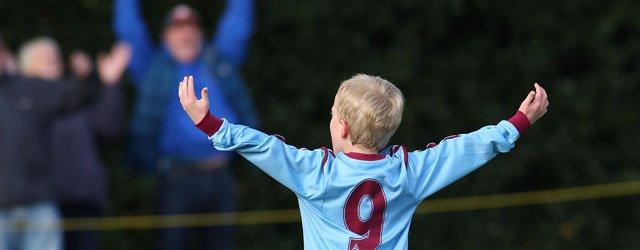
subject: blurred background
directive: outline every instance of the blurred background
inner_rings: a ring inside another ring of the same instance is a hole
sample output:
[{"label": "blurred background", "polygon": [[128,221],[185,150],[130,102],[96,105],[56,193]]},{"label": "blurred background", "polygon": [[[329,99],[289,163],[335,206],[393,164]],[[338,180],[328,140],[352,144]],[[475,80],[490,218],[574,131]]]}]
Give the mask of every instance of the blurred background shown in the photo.
[{"label": "blurred background", "polygon": [[[429,199],[506,193],[640,180],[640,111],[640,2],[628,0],[606,1],[499,1],[477,0],[415,1],[271,0],[255,2],[253,34],[249,42],[241,71],[257,111],[261,130],[286,136],[288,144],[311,148],[331,145],[328,128],[333,97],[340,82],[359,72],[382,76],[395,84],[405,93],[406,105],[403,121],[391,143],[419,149],[448,135],[469,132],[510,117],[536,81],[546,88],[551,103],[548,114],[517,142],[516,148],[438,193]],[[540,205],[415,215],[409,241],[409,249],[640,249],[640,195],[636,195]],[[17,53],[22,43],[36,36],[47,35],[56,39],[65,58],[77,48],[92,54],[106,50],[118,39],[112,29],[114,2],[101,0],[64,1],[44,0],[15,1],[3,0],[0,4],[0,33],[7,49]],[[143,173],[122,163],[128,136],[124,133],[114,139],[99,141],[99,152],[107,173],[108,198],[104,215],[139,215],[156,214],[160,182],[156,174]],[[229,166],[234,177],[237,211],[296,208],[298,203],[291,192],[242,159],[234,158]],[[300,222],[235,226],[234,249],[303,249],[302,230]],[[155,249],[157,230],[107,230],[98,232],[98,249]],[[153,41],[160,42],[167,14],[179,1],[144,1],[139,2]],[[205,38],[215,34],[226,1],[183,1],[200,12]],[[132,77],[125,74],[124,83],[129,117],[137,96]],[[192,239],[184,249],[200,249],[199,244]]]}]

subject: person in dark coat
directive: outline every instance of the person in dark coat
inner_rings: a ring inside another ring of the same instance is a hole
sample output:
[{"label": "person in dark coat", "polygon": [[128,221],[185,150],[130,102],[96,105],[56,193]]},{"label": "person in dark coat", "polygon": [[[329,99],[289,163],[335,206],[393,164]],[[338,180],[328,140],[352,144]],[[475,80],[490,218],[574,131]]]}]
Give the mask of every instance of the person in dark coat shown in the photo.
[{"label": "person in dark coat", "polygon": [[[77,111],[77,95],[66,81],[62,79],[62,61],[57,44],[51,38],[37,38],[25,44],[20,51],[19,64],[21,76],[5,80],[0,86],[0,191],[0,249],[49,250],[61,249],[62,237],[60,229],[59,212],[55,203],[56,191],[52,178],[51,131],[55,120]],[[125,66],[129,62],[115,60],[113,54],[104,57],[105,63],[100,63],[98,69],[99,75],[102,81],[109,82],[119,79]],[[56,147],[67,147],[66,142]]]},{"label": "person in dark coat", "polygon": [[47,38],[37,38],[23,45],[20,52],[21,64],[26,73],[24,77],[13,77],[5,80],[0,86],[0,188],[2,192],[0,196],[0,249],[7,250],[21,249],[56,250],[61,248],[62,239],[60,230],[59,213],[54,202],[55,198],[50,178],[48,138],[52,122],[59,115],[71,110],[74,102],[73,95],[68,89],[59,87],[58,83],[62,73],[59,50],[54,40]]},{"label": "person in dark coat", "polygon": [[[78,101],[79,110],[56,120],[52,129],[51,151],[54,183],[56,187],[58,205],[63,218],[92,217],[102,216],[107,208],[107,176],[98,151],[98,140],[116,137],[122,131],[124,120],[124,97],[116,78],[105,76],[105,70],[95,73],[90,58],[85,52],[74,52],[71,56],[71,67],[77,81],[74,87],[81,97]],[[98,241],[98,234],[94,231],[82,230],[84,231],[68,231],[64,233],[64,250],[86,250],[97,249]],[[123,71],[131,54],[127,46],[116,45],[109,56],[98,58],[98,68],[114,68],[123,67],[117,71]]]}]

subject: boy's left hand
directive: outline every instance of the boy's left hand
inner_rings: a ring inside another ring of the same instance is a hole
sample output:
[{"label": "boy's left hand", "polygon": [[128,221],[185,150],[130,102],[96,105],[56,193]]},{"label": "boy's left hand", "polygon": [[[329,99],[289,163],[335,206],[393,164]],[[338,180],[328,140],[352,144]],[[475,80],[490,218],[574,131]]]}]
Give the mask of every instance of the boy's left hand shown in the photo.
[{"label": "boy's left hand", "polygon": [[549,103],[546,91],[537,83],[534,84],[535,91],[530,91],[525,100],[524,100],[518,110],[526,115],[531,125],[533,124],[545,114],[549,105]]},{"label": "boy's left hand", "polygon": [[178,92],[181,104],[182,104],[183,108],[195,124],[199,123],[209,111],[208,87],[203,88],[201,92],[201,98],[197,99],[194,91],[193,76],[184,77],[182,82],[180,83]]}]

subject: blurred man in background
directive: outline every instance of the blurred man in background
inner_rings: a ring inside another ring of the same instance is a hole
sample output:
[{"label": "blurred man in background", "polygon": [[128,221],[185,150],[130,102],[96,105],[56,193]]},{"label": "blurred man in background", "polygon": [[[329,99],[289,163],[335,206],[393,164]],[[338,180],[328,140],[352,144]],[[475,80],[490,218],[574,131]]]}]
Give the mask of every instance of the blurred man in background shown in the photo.
[{"label": "blurred man in background", "polygon": [[[107,178],[98,150],[98,140],[112,138],[118,135],[123,128],[124,118],[124,97],[118,83],[120,77],[126,68],[130,57],[130,48],[124,44],[116,44],[108,55],[101,54],[97,58],[98,73],[94,71],[91,56],[81,51],[76,51],[71,55],[70,64],[75,79],[73,89],[81,96],[78,100],[78,111],[60,118],[53,124],[51,145],[53,172],[53,177],[58,195],[57,200],[61,212],[64,218],[92,217],[98,217],[103,215],[107,207]],[[98,249],[98,234],[94,231],[84,230],[82,231],[66,231],[64,235],[64,250],[87,250]]]},{"label": "blurred man in background", "polygon": [[[62,239],[60,229],[59,212],[55,203],[56,194],[51,174],[54,169],[51,162],[50,139],[52,126],[56,120],[76,110],[77,96],[61,78],[63,73],[63,64],[57,44],[52,38],[43,37],[31,40],[21,47],[19,58],[19,69],[22,76],[9,79],[0,85],[0,189],[2,193],[0,197],[0,250],[32,249],[37,250],[55,250],[61,248]],[[114,60],[114,55],[107,55],[109,63],[101,63],[98,70],[102,80],[106,82],[112,82],[120,77],[128,61]],[[67,147],[66,141],[56,147]]]},{"label": "blurred man in background", "polygon": [[[245,59],[248,41],[253,29],[253,0],[228,0],[212,41],[206,42],[203,33],[201,17],[193,8],[182,4],[173,8],[165,19],[161,46],[154,45],[141,15],[140,5],[137,0],[115,0],[114,28],[118,39],[132,45],[133,56],[129,67],[137,92],[137,101],[134,108],[128,149],[133,166],[159,170],[161,177],[159,196],[159,209],[162,214],[229,212],[234,210],[234,199],[233,180],[228,169],[232,154],[212,150],[209,146],[210,142],[201,136],[191,120],[183,112],[176,90],[182,76],[193,75],[200,79],[198,88],[208,87],[216,114],[231,121],[252,126],[257,125],[253,105],[239,73]],[[233,240],[231,228],[200,228],[204,249],[229,249]],[[162,249],[184,249],[190,232],[185,229],[168,229],[162,231],[159,244]]]},{"label": "blurred man in background", "polygon": [[62,66],[57,44],[50,38],[38,38],[27,43],[20,49],[20,67],[24,78],[12,78],[0,86],[0,174],[0,225],[0,249],[12,250],[17,249],[50,250],[61,249],[61,240],[59,214],[54,202],[54,195],[49,176],[50,170],[47,139],[52,121],[59,114],[70,108],[72,98],[53,83],[62,75]]}]

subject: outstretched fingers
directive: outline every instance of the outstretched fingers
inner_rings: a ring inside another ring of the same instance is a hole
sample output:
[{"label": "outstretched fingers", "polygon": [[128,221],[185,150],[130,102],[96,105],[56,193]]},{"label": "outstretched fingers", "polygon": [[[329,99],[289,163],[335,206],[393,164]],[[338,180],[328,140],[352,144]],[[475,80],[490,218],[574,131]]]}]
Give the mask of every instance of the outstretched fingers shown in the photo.
[{"label": "outstretched fingers", "polygon": [[185,76],[179,86],[179,95],[182,101],[184,102],[188,101],[189,97],[188,98],[187,83],[187,79]]},{"label": "outstretched fingers", "polygon": [[201,97],[199,98],[196,96],[194,88],[195,88],[193,76],[185,76],[179,84],[178,91],[179,98],[183,108],[189,112],[188,110],[195,108],[197,109],[204,108],[208,110],[209,106],[208,90],[207,86],[201,90]]},{"label": "outstretched fingers", "polygon": [[193,76],[188,76],[187,79],[187,94],[189,97],[190,98],[197,100],[194,89]]}]

